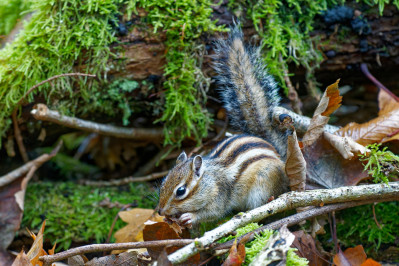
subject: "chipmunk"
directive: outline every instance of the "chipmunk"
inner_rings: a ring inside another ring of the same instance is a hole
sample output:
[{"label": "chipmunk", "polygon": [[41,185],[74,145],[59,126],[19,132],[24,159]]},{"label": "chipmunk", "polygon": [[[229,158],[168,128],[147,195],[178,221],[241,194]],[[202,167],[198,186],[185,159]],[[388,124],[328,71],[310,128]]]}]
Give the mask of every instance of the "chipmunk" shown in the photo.
[{"label": "chipmunk", "polygon": [[217,81],[223,101],[232,125],[247,134],[233,136],[222,141],[207,155],[203,157],[199,155],[189,158],[184,151],[178,156],[175,167],[171,169],[161,185],[159,203],[157,208],[160,215],[166,216],[166,221],[174,221],[183,226],[190,227],[204,221],[211,221],[219,219],[235,211],[243,211],[252,209],[267,203],[272,196],[277,196],[287,191],[288,179],[285,173],[286,140],[287,136],[274,126],[270,107],[277,106],[280,100],[277,91],[277,85],[273,78],[268,74],[260,56],[260,49],[244,45],[242,32],[238,25],[232,28],[228,40],[220,40],[216,43],[214,68],[218,74]]}]

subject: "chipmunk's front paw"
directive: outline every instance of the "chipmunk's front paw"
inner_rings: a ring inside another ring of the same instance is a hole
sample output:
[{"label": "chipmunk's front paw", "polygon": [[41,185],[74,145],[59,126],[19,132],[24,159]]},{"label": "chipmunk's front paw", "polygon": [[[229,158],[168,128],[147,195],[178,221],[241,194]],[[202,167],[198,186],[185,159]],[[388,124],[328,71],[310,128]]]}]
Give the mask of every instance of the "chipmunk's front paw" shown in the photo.
[{"label": "chipmunk's front paw", "polygon": [[194,223],[195,219],[195,215],[192,213],[185,213],[181,215],[179,219],[179,225],[184,227],[191,228],[193,223]]}]

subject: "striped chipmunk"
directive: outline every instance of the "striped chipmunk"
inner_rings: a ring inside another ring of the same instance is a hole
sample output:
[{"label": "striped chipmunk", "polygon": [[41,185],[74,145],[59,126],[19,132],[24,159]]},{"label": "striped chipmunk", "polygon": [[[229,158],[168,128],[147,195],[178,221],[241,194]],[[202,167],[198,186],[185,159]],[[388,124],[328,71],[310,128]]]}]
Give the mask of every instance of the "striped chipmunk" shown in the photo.
[{"label": "striped chipmunk", "polygon": [[242,32],[239,26],[234,26],[227,40],[219,40],[216,44],[214,60],[214,68],[217,73],[217,84],[231,123],[236,128],[246,134],[233,136],[222,141],[207,155],[203,157],[199,155],[188,158],[184,151],[178,157],[174,168],[170,170],[161,185],[159,203],[157,208],[160,215],[164,215],[168,222],[175,222],[184,227],[190,227],[204,221],[212,221],[217,220],[235,211],[243,211],[252,209],[267,203],[272,196],[278,196],[288,190],[288,179],[285,173],[285,163],[287,134],[282,132],[274,125],[270,108],[279,105],[280,98],[277,91],[277,85],[273,78],[267,73],[266,67],[262,61],[259,48],[244,45]]}]

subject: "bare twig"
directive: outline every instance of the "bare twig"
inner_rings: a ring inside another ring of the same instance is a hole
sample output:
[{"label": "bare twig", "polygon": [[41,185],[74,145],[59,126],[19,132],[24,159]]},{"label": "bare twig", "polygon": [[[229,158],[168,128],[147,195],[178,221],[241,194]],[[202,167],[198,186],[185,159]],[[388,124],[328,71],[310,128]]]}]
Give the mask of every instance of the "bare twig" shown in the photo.
[{"label": "bare twig", "polygon": [[[317,207],[310,209],[304,211],[271,223],[263,226],[255,230],[237,238],[237,242],[241,242],[241,239],[246,238],[250,241],[254,239],[255,235],[263,231],[268,229],[273,230],[279,229],[282,225],[287,224],[287,226],[292,226],[313,217],[316,217],[333,211],[337,211],[362,205],[371,204],[376,202],[395,201],[399,200],[399,197],[391,197],[393,198],[370,200],[352,201],[341,203],[332,204],[321,207]],[[214,250],[220,250],[229,249],[234,242],[234,239],[227,242],[220,244],[215,245]]]},{"label": "bare twig", "polygon": [[23,143],[23,140],[20,129],[19,130],[17,115],[17,108],[15,108],[12,113],[12,118],[14,129],[14,135],[20,154],[22,158],[25,163],[29,161],[29,158],[26,151],[25,147]]},{"label": "bare twig", "polygon": [[81,181],[80,183],[85,185],[96,186],[100,187],[101,186],[117,186],[126,184],[134,182],[142,182],[154,180],[164,176],[168,174],[168,171],[162,171],[164,172],[154,173],[146,176],[138,177],[128,177],[121,179],[106,181],[92,181],[86,180],[88,181]]},{"label": "bare twig", "polygon": [[388,185],[382,184],[343,187],[332,189],[315,190],[302,192],[290,192],[282,195],[269,203],[240,215],[235,216],[231,220],[220,226],[204,234],[205,235],[194,242],[188,245],[168,256],[168,259],[174,264],[183,262],[190,257],[198,253],[202,247],[205,247],[212,243],[216,240],[235,230],[252,222],[257,222],[267,217],[280,212],[300,207],[311,206],[320,206],[320,204],[325,204],[364,200],[375,200],[385,198],[399,197],[399,183],[392,182]]},{"label": "bare twig", "polygon": [[375,207],[377,203],[375,202],[372,206],[372,208],[374,220],[379,229],[381,229],[381,227],[378,221],[376,216]]},{"label": "bare twig", "polygon": [[12,182],[23,175],[29,172],[33,166],[34,167],[39,168],[42,164],[46,162],[55,156],[60,148],[62,144],[62,142],[60,142],[53,150],[50,154],[44,154],[37,158],[29,162],[9,173],[1,177],[0,178],[0,187],[4,186]]},{"label": "bare twig", "polygon": [[92,74],[78,73],[64,73],[66,74],[62,74],[51,77],[50,78],[39,83],[30,88],[19,101],[18,100],[17,106],[21,104],[24,99],[34,90],[40,86],[55,79],[62,77],[73,76],[80,76],[91,77],[95,77],[97,76]]},{"label": "bare twig", "polygon": [[383,90],[387,93],[397,101],[399,101],[399,97],[398,97],[388,89],[380,82],[370,73],[368,69],[367,64],[363,63],[361,65],[361,69],[364,75],[374,83],[378,88]]},{"label": "bare twig", "polygon": [[67,258],[72,257],[76,255],[94,252],[108,251],[117,250],[131,249],[144,248],[148,248],[163,247],[171,245],[172,246],[184,246],[195,241],[191,239],[180,239],[176,240],[172,240],[162,240],[156,241],[136,242],[122,243],[106,244],[96,244],[84,246],[79,247],[70,249],[69,250],[52,255],[40,256],[42,257],[38,258],[46,264],[50,264],[57,261],[63,260]]},{"label": "bare twig", "polygon": [[60,125],[81,130],[90,132],[94,132],[103,135],[114,137],[133,139],[140,140],[150,140],[159,141],[163,136],[163,132],[161,128],[148,129],[136,128],[128,128],[102,124],[84,120],[72,117],[62,115],[57,111],[49,109],[46,105],[42,104],[38,104],[32,109],[31,113],[35,119],[39,120],[52,122]]}]

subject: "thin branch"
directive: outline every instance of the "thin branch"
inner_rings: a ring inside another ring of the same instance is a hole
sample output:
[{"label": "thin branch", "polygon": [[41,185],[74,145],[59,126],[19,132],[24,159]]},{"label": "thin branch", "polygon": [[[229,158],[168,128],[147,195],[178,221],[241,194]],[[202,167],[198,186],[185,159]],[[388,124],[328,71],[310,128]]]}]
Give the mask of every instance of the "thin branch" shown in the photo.
[{"label": "thin branch", "polygon": [[[356,201],[352,201],[341,203],[332,204],[321,207],[317,207],[309,209],[282,219],[260,227],[253,231],[243,235],[237,238],[237,242],[242,241],[240,240],[246,237],[248,242],[253,240],[256,234],[268,229],[271,230],[276,230],[285,224],[289,227],[297,224],[308,219],[322,215],[333,211],[337,211],[358,206],[363,205],[372,204],[376,202],[396,201],[399,200],[399,197],[391,197],[393,198],[370,200]],[[229,249],[234,242],[235,239],[223,243],[215,245],[214,249],[217,250]]]},{"label": "thin branch", "polygon": [[397,101],[399,101],[399,97],[398,97],[388,89],[380,82],[370,73],[368,69],[367,64],[363,63],[361,65],[361,69],[364,75],[374,83],[378,88],[383,90],[387,93]]},{"label": "thin branch", "polygon": [[40,86],[55,79],[62,77],[73,76],[82,76],[91,77],[95,77],[97,76],[93,74],[77,73],[64,73],[66,74],[62,74],[51,77],[50,78],[39,83],[30,88],[19,101],[18,100],[17,106],[21,104],[24,99],[34,90]]},{"label": "thin branch", "polygon": [[26,163],[30,160],[29,159],[25,147],[23,143],[23,140],[20,129],[19,130],[17,115],[17,108],[15,108],[12,113],[12,119],[14,130],[14,136],[17,143],[18,148],[21,156],[25,164]]},{"label": "thin branch", "polygon": [[142,182],[154,180],[165,176],[168,174],[168,171],[162,171],[164,172],[154,173],[146,176],[138,177],[128,177],[121,179],[112,180],[108,181],[81,181],[80,183],[84,185],[95,186],[101,187],[102,186],[117,186],[135,182]]},{"label": "thin branch", "polygon": [[63,260],[76,255],[95,252],[130,249],[145,248],[153,248],[169,246],[184,246],[195,241],[191,239],[180,239],[172,240],[162,240],[156,241],[136,242],[122,243],[106,244],[95,244],[74,248],[52,255],[47,255],[39,257],[39,260],[43,261],[45,265],[46,264],[50,264],[57,261]]},{"label": "thin branch", "polygon": [[149,129],[135,128],[130,128],[120,127],[109,125],[97,123],[63,115],[62,115],[57,111],[49,109],[46,105],[42,104],[36,104],[32,110],[31,113],[35,119],[39,120],[52,122],[60,125],[85,131],[98,133],[99,134],[114,137],[131,139],[142,140],[154,140],[159,141],[163,136],[163,130],[160,128]]},{"label": "thin branch", "polygon": [[62,144],[62,142],[60,142],[53,150],[50,154],[44,154],[37,158],[29,162],[9,173],[1,177],[0,178],[0,187],[4,186],[12,182],[17,179],[21,176],[29,172],[32,167],[34,167],[39,168],[42,164],[46,162],[55,156],[59,150]]},{"label": "thin branch", "polygon": [[222,225],[204,234],[205,235],[194,242],[188,245],[168,256],[168,259],[175,264],[180,263],[199,252],[203,248],[209,245],[218,239],[235,230],[252,222],[257,222],[267,217],[283,211],[308,206],[320,206],[320,204],[326,204],[353,201],[366,200],[375,200],[385,198],[399,197],[399,183],[390,182],[389,185],[381,184],[354,186],[349,186],[332,189],[315,190],[302,192],[292,192],[286,193],[269,203],[257,208],[234,217],[229,221]]},{"label": "thin branch", "polygon": [[375,209],[376,204],[375,202],[372,206],[372,208],[374,220],[379,229],[381,229],[381,227],[377,219]]}]

